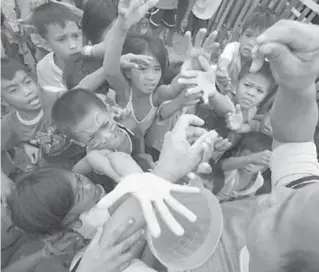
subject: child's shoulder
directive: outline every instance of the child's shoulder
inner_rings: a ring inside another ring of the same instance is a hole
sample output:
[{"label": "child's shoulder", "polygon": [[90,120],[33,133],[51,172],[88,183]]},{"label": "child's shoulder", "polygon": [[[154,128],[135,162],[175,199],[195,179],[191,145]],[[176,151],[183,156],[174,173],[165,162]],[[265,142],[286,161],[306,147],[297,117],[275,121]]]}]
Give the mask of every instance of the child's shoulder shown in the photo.
[{"label": "child's shoulder", "polygon": [[50,52],[42,58],[37,64],[37,72],[42,71],[40,70],[45,69],[51,66],[55,65],[54,60],[54,53],[52,52]]}]

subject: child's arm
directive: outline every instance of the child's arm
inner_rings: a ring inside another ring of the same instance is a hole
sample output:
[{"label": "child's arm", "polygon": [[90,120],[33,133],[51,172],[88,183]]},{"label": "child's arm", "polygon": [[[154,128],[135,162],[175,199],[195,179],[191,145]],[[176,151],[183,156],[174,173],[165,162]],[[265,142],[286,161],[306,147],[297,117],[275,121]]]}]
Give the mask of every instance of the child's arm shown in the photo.
[{"label": "child's arm", "polygon": [[221,162],[221,167],[224,172],[242,168],[250,164],[266,165],[268,166],[270,162],[271,156],[271,151],[267,150],[260,152],[251,154],[246,156],[237,157],[233,157],[226,159]]},{"label": "child's arm", "polygon": [[127,81],[124,76],[120,67],[120,60],[125,39],[128,33],[128,29],[124,27],[123,21],[119,17],[115,23],[106,35],[106,39],[107,38],[112,41],[112,43],[108,43],[106,47],[104,56],[103,67],[105,72],[106,78],[116,93],[116,103],[122,107],[125,107],[128,102],[130,93],[130,87]]},{"label": "child's arm", "polygon": [[183,91],[176,97],[172,100],[166,103],[164,102],[159,108],[159,110],[158,115],[160,120],[165,120],[171,117],[178,111],[184,107],[196,105],[200,100],[201,94],[197,94],[187,95],[185,91]]},{"label": "child's arm", "polygon": [[106,79],[105,73],[103,68],[104,67],[100,68],[94,72],[84,77],[78,84],[75,88],[80,88],[92,91],[93,92],[95,92],[105,81],[105,77]]},{"label": "child's arm", "polygon": [[99,150],[95,150],[91,151],[73,167],[72,171],[83,175],[84,175],[94,170],[98,172],[106,175],[111,178],[116,182],[120,182],[120,177],[118,173],[114,170],[106,154],[104,154]]},{"label": "child's arm", "polygon": [[171,100],[178,96],[185,87],[185,85],[184,84],[180,84],[178,81],[180,77],[180,74],[178,74],[169,85],[162,85],[157,88],[154,94],[153,99],[154,100],[153,103],[158,106],[162,104],[164,101]]}]

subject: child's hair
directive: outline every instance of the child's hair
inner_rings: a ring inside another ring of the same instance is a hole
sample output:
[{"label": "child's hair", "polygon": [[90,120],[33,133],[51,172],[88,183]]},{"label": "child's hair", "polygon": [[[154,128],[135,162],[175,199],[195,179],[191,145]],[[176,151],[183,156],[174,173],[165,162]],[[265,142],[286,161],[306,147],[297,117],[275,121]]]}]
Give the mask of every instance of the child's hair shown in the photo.
[{"label": "child's hair", "polygon": [[33,77],[27,67],[14,60],[10,58],[1,58],[1,78],[7,80],[12,80],[18,71],[22,71],[26,73],[30,76]]},{"label": "child's hair", "polygon": [[[63,79],[68,89],[72,89],[78,85],[82,79],[89,75],[97,70],[102,67],[103,61],[97,59],[85,57],[82,56],[81,53],[78,53],[72,56],[71,56],[66,65],[63,71]],[[106,80],[95,92],[97,93],[101,93],[105,94],[110,86]]]},{"label": "child's hair", "polygon": [[263,31],[267,29],[274,24],[275,24],[278,19],[275,13],[268,9],[262,8],[258,8],[260,9],[256,9],[254,13],[249,16],[242,26],[242,33],[248,29],[249,28],[255,29],[261,31]]},{"label": "child's hair", "polygon": [[244,151],[247,150],[251,152],[252,153],[256,153],[261,152],[267,150],[271,150],[272,142],[272,138],[260,132],[252,132],[245,134],[241,141],[240,141],[236,147],[237,154],[239,154]]},{"label": "child's hair", "polygon": [[171,84],[171,83],[176,76],[180,73],[180,70],[182,66],[183,62],[180,61],[175,63],[170,64],[165,73],[163,77],[163,83],[167,85]]},{"label": "child's hair", "polygon": [[111,24],[117,17],[117,8],[114,3],[110,0],[89,0],[85,6],[82,21],[82,28],[83,32],[87,39],[88,39],[94,44],[99,43],[104,32]]},{"label": "child's hair", "polygon": [[168,54],[166,49],[162,40],[157,37],[147,34],[143,35],[132,32],[130,32],[127,36],[124,44],[122,54],[126,54],[131,53],[138,55],[144,54],[148,51],[153,54],[154,57],[159,61],[162,71],[162,78],[169,64],[168,61]]},{"label": "child's hair", "polygon": [[66,227],[62,222],[65,217],[72,208],[75,200],[73,189],[70,181],[73,177],[73,174],[63,169],[47,168],[42,168],[29,174],[16,183],[16,187],[11,194],[8,200],[8,205],[12,220],[15,225],[27,233],[32,234],[45,235],[57,233],[64,230]]},{"label": "child's hair", "polygon": [[40,35],[44,38],[46,38],[47,32],[47,27],[50,25],[56,24],[64,28],[67,22],[71,21],[72,22],[79,23],[79,18],[75,15],[73,11],[67,7],[58,3],[53,2],[49,2],[42,5],[35,9],[32,16],[32,23],[35,27]]},{"label": "child's hair", "polygon": [[[271,71],[270,64],[268,61],[264,61],[264,63],[260,70],[256,72],[256,74],[260,74],[269,80],[270,84],[270,88],[268,89],[272,89],[272,87],[276,84],[273,76]],[[250,63],[247,65],[243,66],[239,74],[238,79],[240,80],[246,75],[251,73],[250,70],[251,63]]]},{"label": "child's hair", "polygon": [[73,128],[78,125],[93,108],[98,108],[104,110],[106,109],[104,102],[93,93],[89,91],[84,89],[78,88],[65,93],[57,99],[52,108],[52,118],[58,130],[63,133],[67,136],[72,137],[76,139]]}]

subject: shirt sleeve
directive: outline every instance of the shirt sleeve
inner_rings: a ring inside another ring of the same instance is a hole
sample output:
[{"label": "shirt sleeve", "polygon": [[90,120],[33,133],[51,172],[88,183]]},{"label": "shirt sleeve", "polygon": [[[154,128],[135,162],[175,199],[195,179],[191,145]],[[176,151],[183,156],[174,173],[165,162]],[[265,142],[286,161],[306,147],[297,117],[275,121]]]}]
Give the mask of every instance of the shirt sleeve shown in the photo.
[{"label": "shirt sleeve", "polygon": [[231,43],[227,44],[223,52],[220,57],[220,59],[225,59],[229,61],[230,62],[232,62],[234,54],[239,50],[239,44],[236,42]]},{"label": "shirt sleeve", "polygon": [[19,138],[17,134],[15,132],[12,124],[13,124],[12,113],[7,115],[2,119],[1,124],[1,150],[8,150],[13,147],[19,144]]}]

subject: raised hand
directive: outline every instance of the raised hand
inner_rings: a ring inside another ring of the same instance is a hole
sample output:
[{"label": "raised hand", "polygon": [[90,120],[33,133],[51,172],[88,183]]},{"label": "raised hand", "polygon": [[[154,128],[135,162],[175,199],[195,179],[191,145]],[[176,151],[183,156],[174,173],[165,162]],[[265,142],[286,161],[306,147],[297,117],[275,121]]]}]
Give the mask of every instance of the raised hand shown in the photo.
[{"label": "raised hand", "polygon": [[190,31],[186,32],[185,37],[187,40],[187,59],[182,66],[181,70],[201,70],[201,68],[197,58],[201,55],[205,57],[209,62],[211,55],[217,55],[219,48],[219,43],[216,42],[217,32],[213,31],[205,40],[205,38],[207,31],[206,29],[200,29],[197,34],[195,38],[195,44],[193,45]]},{"label": "raised hand", "polygon": [[137,23],[141,20],[148,11],[150,9],[155,6],[158,1],[159,0],[150,0],[146,1],[142,0],[119,0],[118,7],[118,11],[119,15],[118,20],[123,29],[128,30]]},{"label": "raised hand", "polygon": [[237,131],[241,129],[243,125],[243,116],[240,105],[236,105],[235,110],[232,112],[227,113],[225,119],[227,128],[234,131]]},{"label": "raised hand", "polygon": [[160,227],[153,208],[155,208],[164,221],[174,234],[180,236],[184,234],[184,230],[172,215],[168,208],[169,207],[182,215],[187,219],[192,222],[196,221],[196,215],[194,214],[170,195],[171,192],[192,193],[199,193],[198,189],[171,183],[151,173],[138,173],[126,176],[117,186],[114,190],[104,197],[98,204],[99,208],[105,208],[115,203],[123,196],[129,193],[136,197],[139,202],[150,233],[153,237],[158,238],[161,233]]},{"label": "raised hand", "polygon": [[136,55],[131,53],[127,53],[129,54],[122,55],[120,61],[121,70],[122,69],[139,68],[140,64],[142,66],[145,66],[149,64],[152,59],[152,57],[151,56],[141,55]]},{"label": "raised hand", "polygon": [[[197,116],[185,114],[180,117],[173,130],[165,135],[164,141],[159,159],[155,168],[154,173],[171,182],[176,182],[187,175],[189,172],[194,171],[197,167],[204,159],[204,155],[214,149],[214,142],[218,134],[214,131],[208,132],[199,126],[204,125],[204,121]],[[193,141],[194,139],[198,140]]]},{"label": "raised hand", "polygon": [[[319,26],[290,20],[282,20],[267,30],[260,36],[257,39],[257,46],[255,49],[255,53],[267,58],[270,62],[272,72],[275,79],[279,86],[285,89],[298,91],[309,87],[319,75]],[[257,64],[251,68],[257,70],[260,65]],[[260,61],[257,57],[257,62]],[[252,63],[256,62],[254,59]]]},{"label": "raised hand", "polygon": [[204,104],[208,102],[210,96],[213,96],[217,91],[215,84],[215,77],[216,77],[215,73],[216,69],[210,65],[207,59],[200,55],[196,58],[198,65],[200,71],[196,70],[181,70],[181,76],[178,81],[179,83],[190,86],[188,90],[188,95],[198,93],[198,91],[203,91],[203,96]]},{"label": "raised hand", "polygon": [[40,161],[42,153],[42,151],[40,147],[37,147],[27,143],[26,142],[23,146],[25,152],[29,159],[31,164],[34,165],[35,165]]}]

